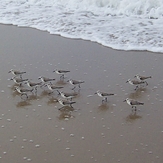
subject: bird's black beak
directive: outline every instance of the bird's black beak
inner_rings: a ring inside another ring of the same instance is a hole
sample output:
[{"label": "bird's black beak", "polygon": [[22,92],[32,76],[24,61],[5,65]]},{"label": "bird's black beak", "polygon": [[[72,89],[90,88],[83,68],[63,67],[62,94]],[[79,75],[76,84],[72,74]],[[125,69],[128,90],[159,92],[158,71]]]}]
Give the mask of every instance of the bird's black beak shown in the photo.
[{"label": "bird's black beak", "polygon": [[126,100],[122,101],[125,102],[126,102]]},{"label": "bird's black beak", "polygon": [[128,83],[128,81],[125,82]]}]

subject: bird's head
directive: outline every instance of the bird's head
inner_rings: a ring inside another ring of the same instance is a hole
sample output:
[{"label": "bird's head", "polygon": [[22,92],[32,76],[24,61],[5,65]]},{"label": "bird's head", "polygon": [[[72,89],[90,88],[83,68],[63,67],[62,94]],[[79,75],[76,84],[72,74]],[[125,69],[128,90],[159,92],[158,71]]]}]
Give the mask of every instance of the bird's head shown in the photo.
[{"label": "bird's head", "polygon": [[10,73],[14,71],[12,68],[8,73]]},{"label": "bird's head", "polygon": [[125,82],[127,83],[132,80],[130,79],[129,79]]},{"label": "bird's head", "polygon": [[42,79],[44,77],[40,76],[39,75],[38,79]]}]

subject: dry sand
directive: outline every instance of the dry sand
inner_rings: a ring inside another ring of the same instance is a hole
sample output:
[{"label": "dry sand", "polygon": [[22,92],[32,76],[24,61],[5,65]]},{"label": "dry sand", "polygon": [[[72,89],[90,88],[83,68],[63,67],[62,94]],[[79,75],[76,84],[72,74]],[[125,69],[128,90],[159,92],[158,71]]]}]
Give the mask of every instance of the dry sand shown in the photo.
[{"label": "dry sand", "polygon": [[[87,163],[100,162],[98,163],[117,162],[127,163],[138,162],[148,163],[152,162],[159,163],[163,162],[163,100],[163,77],[162,72],[163,54],[146,52],[128,51],[116,51],[88,41],[67,39],[59,36],[51,35],[49,33],[27,28],[20,28],[8,25],[0,25],[0,53],[1,57],[0,72],[0,136],[0,162],[5,163],[11,162],[16,163],[30,162],[37,163],[52,163],[56,162],[61,163]],[[67,92],[71,92],[72,86],[65,81],[70,78],[77,80],[83,80],[86,82],[81,85],[81,89],[78,96],[73,99],[76,103],[73,110],[59,111],[61,105],[52,100],[58,97],[56,92],[52,96],[47,95],[47,88],[38,88],[37,95],[31,95],[27,101],[24,96],[23,99],[17,93],[13,92],[14,86],[13,82],[8,80],[13,76],[7,72],[11,69],[14,69],[28,72],[22,76],[29,79],[34,82],[38,82],[38,76],[45,76],[51,78],[56,78],[56,84],[64,86],[63,91]],[[148,80],[149,86],[134,91],[134,87],[126,83],[128,78],[134,78],[135,74],[146,75],[151,75],[153,78]],[[122,101],[128,97],[144,102],[144,106],[139,106],[136,113],[132,112],[131,107]],[[109,97],[109,101],[102,106],[101,98],[93,94],[98,90],[116,94],[115,96]],[[51,71],[57,69],[61,69],[70,70],[64,83],[60,82],[59,76]]]}]

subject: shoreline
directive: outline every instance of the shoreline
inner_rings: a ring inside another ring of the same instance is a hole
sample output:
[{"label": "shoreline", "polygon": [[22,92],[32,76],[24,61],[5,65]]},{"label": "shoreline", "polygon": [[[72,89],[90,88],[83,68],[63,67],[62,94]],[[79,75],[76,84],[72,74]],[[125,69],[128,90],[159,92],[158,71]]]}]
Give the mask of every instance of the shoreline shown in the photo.
[{"label": "shoreline", "polygon": [[79,38],[71,38],[64,36],[63,36],[59,34],[52,34],[46,30],[42,30],[32,27],[20,26],[12,24],[6,24],[0,23],[1,26],[13,26],[19,28],[30,29],[42,32],[44,32],[50,35],[60,37],[67,39],[81,41],[86,41],[97,44],[100,46],[104,46],[103,47],[111,49],[117,51],[133,52],[147,52],[152,53],[163,54],[162,52],[156,52],[145,50],[127,50],[119,49],[115,49],[111,47],[106,46],[99,43],[98,42],[85,39]]}]

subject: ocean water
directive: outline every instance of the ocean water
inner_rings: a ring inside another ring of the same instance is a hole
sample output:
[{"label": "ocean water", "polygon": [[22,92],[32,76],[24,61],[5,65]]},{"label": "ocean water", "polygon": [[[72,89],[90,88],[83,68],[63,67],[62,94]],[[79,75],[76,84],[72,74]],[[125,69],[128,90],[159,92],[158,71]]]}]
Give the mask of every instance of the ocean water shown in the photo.
[{"label": "ocean water", "polygon": [[65,37],[72,38],[76,38],[93,41],[103,45],[114,49],[125,50],[146,50],[154,52],[163,52],[163,0],[0,0],[0,23],[7,24],[11,24],[19,26],[32,27],[40,30],[47,31],[51,34],[58,34]]}]

